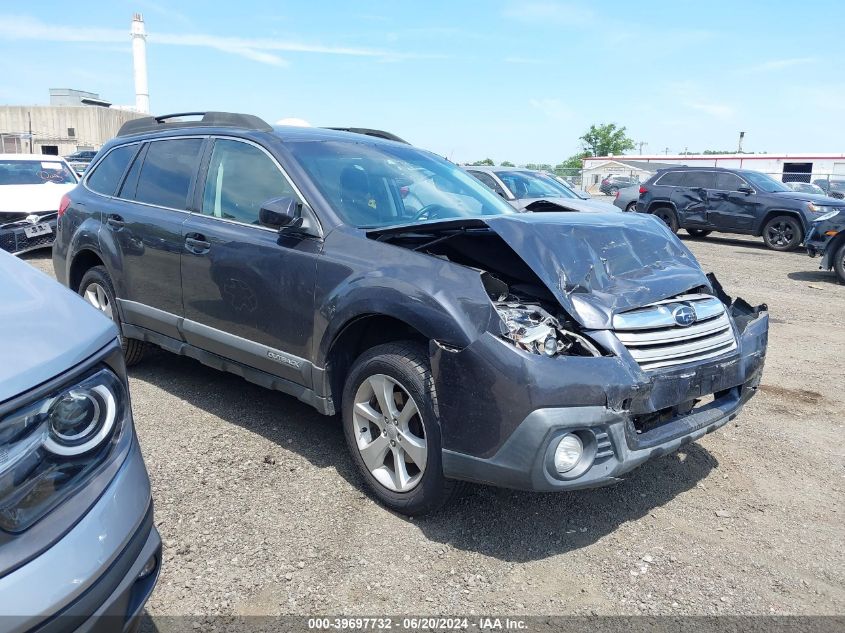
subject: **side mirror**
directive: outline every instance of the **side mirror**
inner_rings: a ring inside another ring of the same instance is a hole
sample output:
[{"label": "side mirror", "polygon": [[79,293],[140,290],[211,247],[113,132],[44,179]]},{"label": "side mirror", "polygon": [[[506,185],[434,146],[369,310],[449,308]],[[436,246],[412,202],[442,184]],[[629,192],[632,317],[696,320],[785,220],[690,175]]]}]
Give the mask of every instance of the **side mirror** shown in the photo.
[{"label": "side mirror", "polygon": [[299,204],[293,197],[281,197],[271,199],[263,202],[259,212],[259,223],[266,227],[280,230],[284,228],[297,228],[302,225],[303,220],[300,213]]},{"label": "side mirror", "polygon": [[754,192],[754,191],[751,187],[744,185],[737,188],[737,192],[743,193],[747,195],[755,193]]}]

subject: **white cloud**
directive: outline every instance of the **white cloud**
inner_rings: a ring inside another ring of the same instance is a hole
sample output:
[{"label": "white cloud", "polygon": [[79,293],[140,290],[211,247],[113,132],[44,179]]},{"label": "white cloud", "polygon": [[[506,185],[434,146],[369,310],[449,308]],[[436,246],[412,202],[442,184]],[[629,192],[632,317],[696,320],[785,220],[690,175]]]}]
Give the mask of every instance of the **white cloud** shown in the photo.
[{"label": "white cloud", "polygon": [[[247,38],[201,34],[158,33],[154,31],[147,36],[150,43],[167,45],[208,48],[239,56],[262,63],[277,66],[285,66],[289,62],[275,54],[280,51],[291,52],[380,58],[392,61],[435,56],[409,54],[368,48],[330,46],[265,38]],[[77,27],[45,23],[30,16],[0,15],[0,39],[111,44],[129,42],[128,24],[127,30]]]},{"label": "white cloud", "polygon": [[694,101],[688,101],[684,103],[685,106],[698,111],[703,112],[711,116],[718,118],[730,118],[734,113],[733,108],[725,104]]}]

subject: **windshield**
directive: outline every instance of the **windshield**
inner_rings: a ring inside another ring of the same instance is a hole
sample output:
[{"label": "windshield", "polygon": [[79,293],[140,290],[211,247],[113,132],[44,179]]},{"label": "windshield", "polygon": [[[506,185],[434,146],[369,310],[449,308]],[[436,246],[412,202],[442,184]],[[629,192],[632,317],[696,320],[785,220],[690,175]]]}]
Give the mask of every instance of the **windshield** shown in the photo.
[{"label": "windshield", "polygon": [[495,172],[517,199],[555,197],[578,198],[570,190],[547,175],[530,172],[515,171],[505,172]]},{"label": "windshield", "polygon": [[53,183],[58,184],[73,184],[77,182],[76,178],[64,163],[58,161],[16,160],[0,160],[0,185],[29,185]]},{"label": "windshield", "polygon": [[768,193],[775,192],[786,192],[791,191],[786,185],[761,172],[751,171],[743,171],[739,173],[753,184],[758,189]]},{"label": "windshield", "polygon": [[483,184],[457,166],[432,154],[404,145],[386,145],[346,141],[293,141],[285,144],[336,212],[346,223],[361,228],[372,228],[442,219],[479,217],[515,213],[511,207]]}]

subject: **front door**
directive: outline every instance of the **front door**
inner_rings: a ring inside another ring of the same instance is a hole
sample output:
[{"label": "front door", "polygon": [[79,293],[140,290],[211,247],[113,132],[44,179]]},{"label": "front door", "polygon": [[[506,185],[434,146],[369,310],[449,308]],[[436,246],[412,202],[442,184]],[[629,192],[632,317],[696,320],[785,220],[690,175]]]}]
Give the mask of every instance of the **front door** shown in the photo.
[{"label": "front door", "polygon": [[316,238],[299,235],[285,235],[259,224],[259,211],[263,202],[273,198],[298,195],[279,165],[263,148],[243,140],[218,138],[214,140],[204,178],[200,212],[191,214],[183,228],[184,241],[181,272],[185,321],[183,325],[186,342],[195,346],[307,387],[311,386],[310,348],[313,329],[314,293],[316,262],[322,242]]},{"label": "front door", "polygon": [[717,229],[743,231],[752,229],[755,217],[756,195],[752,193],[740,192],[739,187],[750,187],[741,177],[729,172],[719,172],[716,177],[715,189],[709,193],[709,216],[711,224]]}]

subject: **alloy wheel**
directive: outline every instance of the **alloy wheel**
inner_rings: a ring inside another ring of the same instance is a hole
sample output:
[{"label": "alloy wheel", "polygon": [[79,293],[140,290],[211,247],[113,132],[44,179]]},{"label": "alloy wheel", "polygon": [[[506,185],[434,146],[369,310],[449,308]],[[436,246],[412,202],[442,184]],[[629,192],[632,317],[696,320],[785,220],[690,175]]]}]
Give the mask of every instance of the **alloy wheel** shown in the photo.
[{"label": "alloy wheel", "polygon": [[770,225],[768,229],[768,238],[770,243],[776,246],[784,247],[790,244],[795,237],[794,229],[790,222],[781,221]]},{"label": "alloy wheel", "polygon": [[113,319],[113,311],[111,303],[105,290],[99,283],[91,283],[86,289],[83,296],[91,305],[102,312],[111,319]]},{"label": "alloy wheel", "polygon": [[418,484],[424,473],[427,459],[427,442],[419,408],[406,389],[395,379],[384,374],[374,374],[362,382],[355,395],[352,414],[354,437],[364,464],[375,479],[386,488],[395,492],[408,492]]}]

